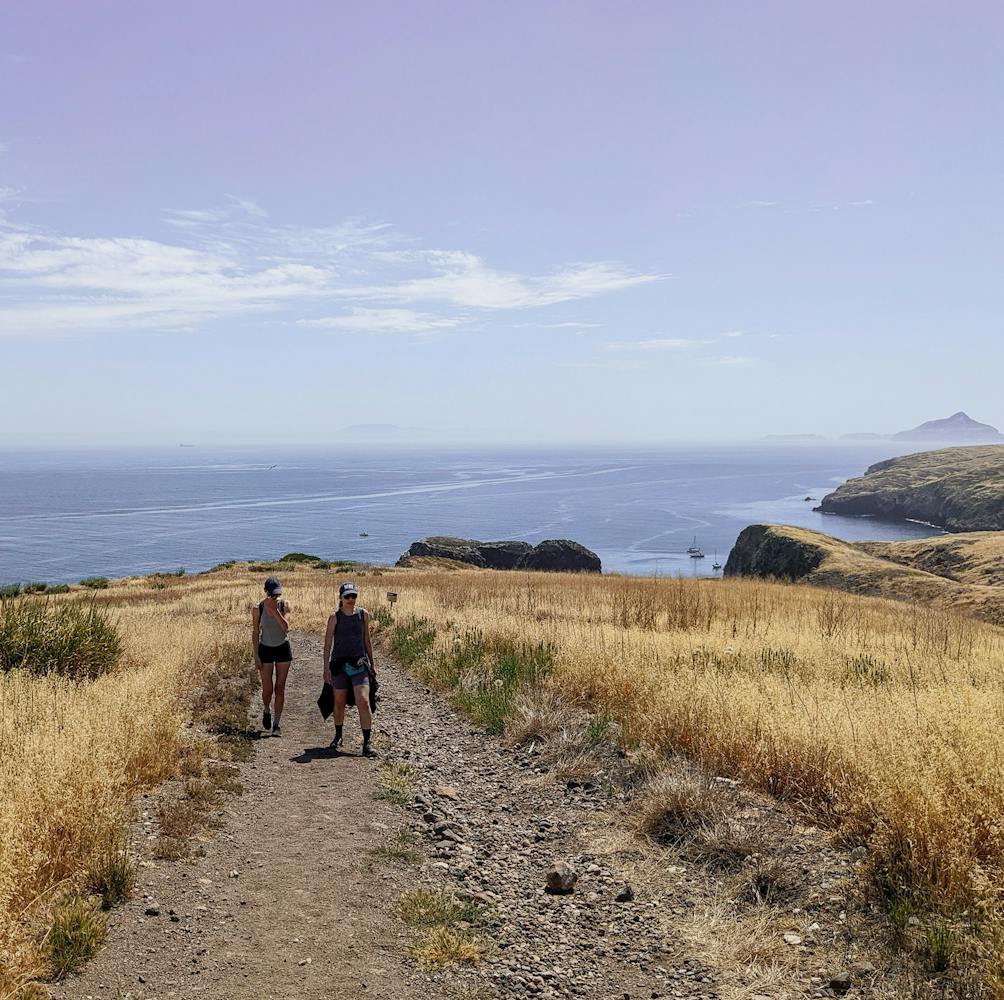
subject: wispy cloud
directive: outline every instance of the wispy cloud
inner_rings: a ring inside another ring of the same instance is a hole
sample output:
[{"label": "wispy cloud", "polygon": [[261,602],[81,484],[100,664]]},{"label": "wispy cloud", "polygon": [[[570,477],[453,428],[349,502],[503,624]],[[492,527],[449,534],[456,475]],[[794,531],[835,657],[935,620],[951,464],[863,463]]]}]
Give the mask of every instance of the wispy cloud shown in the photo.
[{"label": "wispy cloud", "polygon": [[362,307],[353,307],[349,314],[297,321],[298,325],[366,333],[422,333],[456,327],[464,322],[463,317],[445,318],[408,309],[394,308],[378,309]]},{"label": "wispy cloud", "polygon": [[759,362],[755,357],[736,355],[726,355],[707,359],[710,363],[728,367],[747,367],[755,365]]},{"label": "wispy cloud", "polygon": [[137,329],[180,330],[247,313],[275,316],[305,326],[371,332],[425,333],[461,325],[473,315],[554,305],[632,289],[663,279],[664,275],[639,273],[615,262],[570,263],[538,275],[496,269],[479,256],[460,250],[431,249],[387,223],[350,219],[323,228],[274,224],[262,207],[247,197],[229,196],[221,207],[167,210],[164,220],[176,238],[92,237],[60,234],[8,223],[0,213],[0,334]]},{"label": "wispy cloud", "polygon": [[626,341],[610,341],[603,345],[605,350],[614,351],[683,351],[714,343],[712,339],[682,338],[653,338],[649,339]]},{"label": "wispy cloud", "polygon": [[513,329],[587,329],[600,328],[605,324],[591,322],[561,321],[563,322],[546,323],[542,322],[524,323],[513,324]]}]

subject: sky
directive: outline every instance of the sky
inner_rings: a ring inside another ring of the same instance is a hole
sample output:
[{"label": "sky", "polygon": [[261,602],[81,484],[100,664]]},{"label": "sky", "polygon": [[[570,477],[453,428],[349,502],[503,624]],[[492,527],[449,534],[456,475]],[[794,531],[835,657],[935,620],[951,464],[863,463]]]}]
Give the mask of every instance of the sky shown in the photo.
[{"label": "sky", "polygon": [[235,2],[36,2],[0,8],[0,394],[6,404],[0,446],[297,443],[326,446],[362,436],[424,442],[639,443],[752,439],[768,433],[894,432],[960,410],[1003,427],[1004,63],[999,56],[1004,7],[993,3],[859,2],[550,2]]}]

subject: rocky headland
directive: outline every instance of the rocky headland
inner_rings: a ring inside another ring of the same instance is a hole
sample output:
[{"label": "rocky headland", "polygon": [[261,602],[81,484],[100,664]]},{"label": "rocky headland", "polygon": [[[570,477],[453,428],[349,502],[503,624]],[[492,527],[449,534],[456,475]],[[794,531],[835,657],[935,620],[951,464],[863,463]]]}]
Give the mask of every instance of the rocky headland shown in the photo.
[{"label": "rocky headland", "polygon": [[1004,444],[949,448],[897,457],[871,465],[864,475],[850,480],[823,498],[817,510],[827,513],[857,516],[869,516],[895,520],[910,519],[934,524],[953,532],[1004,531]]},{"label": "rocky headland", "polygon": [[799,581],[865,595],[924,602],[937,607],[958,609],[999,624],[1004,623],[1004,593],[999,584],[1004,581],[1004,532],[979,532],[899,542],[871,542],[849,543],[816,531],[788,526],[756,524],[743,529],[729,555],[724,572],[726,576],[744,576]]},{"label": "rocky headland", "polygon": [[437,559],[486,569],[601,573],[601,561],[595,553],[578,543],[567,539],[550,539],[533,546],[523,541],[483,541],[445,536],[433,536],[412,543],[408,551],[395,564],[404,567],[415,565],[417,560]]}]

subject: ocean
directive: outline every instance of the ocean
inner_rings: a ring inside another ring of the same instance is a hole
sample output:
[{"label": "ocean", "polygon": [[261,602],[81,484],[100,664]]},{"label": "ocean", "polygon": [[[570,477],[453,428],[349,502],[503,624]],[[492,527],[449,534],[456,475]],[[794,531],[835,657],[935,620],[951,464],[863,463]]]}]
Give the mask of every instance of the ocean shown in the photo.
[{"label": "ocean", "polygon": [[[704,445],[642,448],[586,448],[393,450],[384,448],[333,450],[190,448],[74,452],[0,451],[0,582],[72,582],[91,575],[114,577],[177,570],[200,571],[227,559],[272,559],[290,551],[392,564],[416,539],[441,533],[485,540],[571,538],[598,552],[605,571],[644,575],[712,575],[715,556],[723,564],[741,528],[756,522],[787,523],[816,529],[850,540],[915,538],[940,532],[928,526],[817,514],[805,497],[818,498],[872,463],[897,453],[889,443]],[[686,551],[696,541],[707,557],[691,560]]]}]

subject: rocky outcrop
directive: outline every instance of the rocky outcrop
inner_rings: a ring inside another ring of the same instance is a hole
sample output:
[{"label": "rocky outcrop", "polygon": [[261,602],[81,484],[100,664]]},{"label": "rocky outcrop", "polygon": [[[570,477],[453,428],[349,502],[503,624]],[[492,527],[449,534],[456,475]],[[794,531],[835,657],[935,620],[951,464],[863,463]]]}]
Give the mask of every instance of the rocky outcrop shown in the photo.
[{"label": "rocky outcrop", "polygon": [[891,459],[872,465],[863,476],[852,479],[825,497],[816,509],[822,512],[854,516],[870,516],[896,520],[909,519],[930,523],[954,532],[1004,530],[1004,445],[940,449]]},{"label": "rocky outcrop", "polygon": [[566,572],[601,572],[601,562],[597,555],[580,544],[569,540],[544,540],[535,547],[524,541],[482,541],[444,536],[435,536],[413,542],[407,553],[399,559],[397,565],[406,566],[410,558],[427,557],[446,559],[482,568],[509,570],[515,569]]},{"label": "rocky outcrop", "polygon": [[765,577],[789,580],[799,580],[808,575],[822,563],[827,554],[824,548],[809,541],[795,538],[784,529],[780,530],[770,525],[756,524],[743,529],[729,555],[724,568],[724,576],[744,576]]},{"label": "rocky outcrop", "polygon": [[568,540],[544,540],[523,557],[518,568],[527,570],[601,573],[601,561],[595,553],[578,543]]}]

